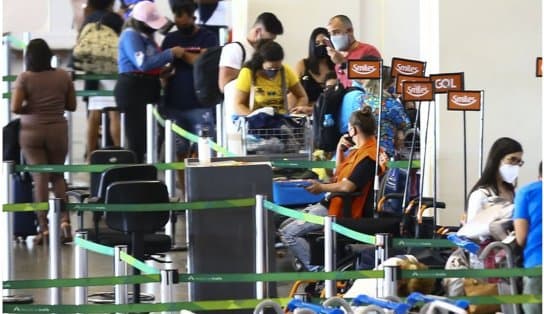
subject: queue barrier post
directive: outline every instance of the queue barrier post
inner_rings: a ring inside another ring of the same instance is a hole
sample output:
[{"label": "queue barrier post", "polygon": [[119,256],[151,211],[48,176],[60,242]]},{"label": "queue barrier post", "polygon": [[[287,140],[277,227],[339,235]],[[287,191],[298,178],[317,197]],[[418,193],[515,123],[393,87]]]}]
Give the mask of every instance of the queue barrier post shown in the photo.
[{"label": "queue barrier post", "polygon": [[[2,42],[2,61],[0,64],[2,67],[2,76],[8,76],[10,73],[11,62],[10,61],[10,54],[11,50],[10,39],[9,35],[4,35]],[[0,115],[1,123],[2,126],[6,125],[11,119],[11,112],[9,103],[10,99],[3,99],[4,104],[3,105],[3,112],[5,113]],[[9,81],[5,81],[4,84],[5,91],[10,91],[10,85],[11,85]]]},{"label": "queue barrier post", "polygon": [[[4,230],[4,245],[2,245],[2,256],[4,256],[3,271],[3,281],[14,280],[13,239],[13,213],[4,211],[0,214],[3,216],[0,220],[2,230]],[[12,161],[4,161],[2,171],[4,180],[3,183],[4,189],[2,189],[2,204],[9,204],[13,203],[14,197],[13,176],[15,163]],[[13,289],[3,289],[3,304],[11,303],[24,304],[33,302],[33,297],[30,295],[15,295]]]},{"label": "queue barrier post", "polygon": [[[75,259],[75,278],[88,278],[88,254],[87,250],[83,248],[80,245],[76,245],[74,249]],[[87,304],[88,288],[83,286],[75,287],[75,304],[80,305]],[[88,235],[88,231],[78,230],[75,235],[76,238],[80,238],[87,241]]]},{"label": "queue barrier post", "polygon": [[[161,284],[160,282],[161,290],[161,303],[170,303],[174,301],[174,293],[176,286],[179,282],[179,273],[177,269],[162,269],[161,272]],[[163,314],[173,314],[178,313],[173,311],[164,311]]]},{"label": "queue barrier post", "polygon": [[[127,253],[128,249],[128,245],[116,245],[114,248],[114,273],[116,277],[123,276],[127,276],[128,272],[127,265],[121,258],[121,253]],[[119,284],[115,286],[114,290],[115,298],[115,304],[128,304],[128,289],[126,284]]]},{"label": "queue barrier post", "polygon": [[128,147],[127,146],[126,141],[126,135],[125,118],[125,113],[126,112],[122,111],[120,113],[120,146],[124,148]]},{"label": "queue barrier post", "polygon": [[[165,149],[164,151],[165,155],[165,163],[170,163],[174,162],[175,151],[175,147],[174,134],[172,130],[172,120],[166,119],[164,125],[165,141],[164,145]],[[169,169],[165,171],[165,181],[168,191],[170,198],[176,198],[176,173],[174,169]],[[174,211],[170,211],[170,217],[165,227],[165,234],[171,237],[171,245],[173,249],[176,245],[176,239],[175,241],[176,234],[175,230],[176,216],[175,218],[176,213]]]},{"label": "queue barrier post", "polygon": [[153,104],[147,104],[146,107],[146,163],[152,164],[156,162],[154,139],[155,141],[154,130],[155,122],[153,116]]},{"label": "queue barrier post", "polygon": [[[333,272],[336,267],[336,235],[333,230],[332,227],[335,222],[336,218],[333,216],[325,216],[324,219],[324,269],[325,272]],[[330,298],[336,295],[336,280],[325,280],[325,297]]]},{"label": "queue barrier post", "polygon": [[[68,111],[65,112],[65,117],[67,122],[68,134],[68,148],[67,153],[65,159],[65,164],[68,165],[72,164],[73,160],[73,126],[73,120],[72,113]],[[72,182],[72,173],[70,172],[64,172],[64,177],[67,184],[71,184]]]},{"label": "queue barrier post", "polygon": [[[4,242],[2,255],[7,257],[4,264],[3,273],[4,274],[3,279],[5,281],[13,279],[13,243],[12,239],[13,233],[13,213],[4,211],[2,214],[3,218],[1,221],[3,225],[1,230],[4,230]],[[2,204],[9,204],[13,202],[12,193],[13,189],[12,182],[12,176],[14,169],[14,161],[4,161],[3,166],[3,179],[4,177],[3,185],[4,187],[2,195]],[[7,296],[11,296],[12,291],[9,289],[4,289],[3,293],[4,301]]]},{"label": "queue barrier post", "polygon": [[[49,279],[59,279],[60,277],[62,259],[61,261],[60,242],[60,217],[61,211],[64,205],[64,200],[60,198],[51,198],[49,201],[49,245],[50,249],[49,260]],[[50,305],[58,305],[62,303],[61,288],[55,287],[50,288]]]},{"label": "queue barrier post", "polygon": [[[389,254],[392,247],[392,238],[391,234],[383,233],[379,233],[375,235],[375,268],[382,264],[385,260],[389,258]],[[381,279],[376,279],[378,283],[376,286],[376,295],[378,296],[382,295],[384,289],[380,289],[380,283]]]},{"label": "queue barrier post", "polygon": [[[255,246],[256,244],[255,253],[255,271],[257,274],[261,274],[265,273],[266,269],[266,223],[266,210],[264,207],[264,196],[261,194],[256,195],[255,214],[255,223],[256,237]],[[266,295],[266,284],[262,281],[257,281],[255,286],[256,290],[256,299],[264,299]]]},{"label": "queue barrier post", "polygon": [[396,265],[395,266],[391,265],[392,266],[384,266],[384,276],[382,288],[382,294],[379,296],[384,297],[397,296],[398,284],[400,273],[400,267]]}]

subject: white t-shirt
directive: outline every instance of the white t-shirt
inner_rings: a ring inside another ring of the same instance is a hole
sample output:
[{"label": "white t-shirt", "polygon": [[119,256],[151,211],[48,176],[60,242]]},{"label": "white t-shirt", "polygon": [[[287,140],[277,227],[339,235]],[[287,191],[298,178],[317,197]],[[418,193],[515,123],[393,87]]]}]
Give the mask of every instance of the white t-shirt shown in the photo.
[{"label": "white t-shirt", "polygon": [[229,67],[235,69],[241,69],[244,62],[250,59],[254,51],[253,47],[246,42],[248,41],[240,42],[244,48],[245,52],[245,61],[244,59],[244,52],[241,48],[239,44],[233,42],[226,45],[222,49],[220,58],[219,63],[219,67]]},{"label": "white t-shirt", "polygon": [[487,207],[489,197],[494,195],[490,195],[490,190],[482,188],[476,190],[470,194],[467,206],[467,214],[466,221],[469,222],[474,219],[477,213]]},{"label": "white t-shirt", "polygon": [[232,27],[232,20],[231,1],[218,1],[218,4],[211,17],[204,23],[200,19],[198,10],[195,10],[196,24],[202,24],[214,26],[226,26],[230,28]]}]

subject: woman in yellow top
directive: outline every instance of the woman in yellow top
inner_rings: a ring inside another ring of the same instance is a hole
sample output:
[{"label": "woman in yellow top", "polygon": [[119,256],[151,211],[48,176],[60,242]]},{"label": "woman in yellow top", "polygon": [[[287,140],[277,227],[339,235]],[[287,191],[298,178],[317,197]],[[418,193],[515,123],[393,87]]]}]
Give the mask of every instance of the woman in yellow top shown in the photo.
[{"label": "woman in yellow top", "polygon": [[[252,58],[244,66],[237,77],[234,107],[234,112],[239,115],[247,115],[253,111],[265,107],[270,107],[274,108],[275,113],[284,114],[291,113],[310,114],[313,108],[308,105],[308,98],[294,71],[288,66],[282,64],[284,53],[282,47],[277,43],[273,41],[261,41],[258,45],[257,49]],[[287,105],[287,92],[293,95],[294,102]]]}]

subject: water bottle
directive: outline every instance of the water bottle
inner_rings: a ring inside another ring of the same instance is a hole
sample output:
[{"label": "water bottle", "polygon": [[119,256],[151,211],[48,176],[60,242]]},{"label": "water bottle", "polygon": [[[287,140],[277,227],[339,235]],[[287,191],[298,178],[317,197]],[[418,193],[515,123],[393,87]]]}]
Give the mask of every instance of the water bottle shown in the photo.
[{"label": "water bottle", "polygon": [[201,163],[206,164],[211,162],[211,155],[209,139],[209,129],[207,128],[202,128],[199,133],[198,146],[198,155],[199,163]]},{"label": "water bottle", "polygon": [[325,114],[323,122],[323,126],[326,127],[330,127],[334,126],[335,123],[333,118],[332,115],[333,114]]}]

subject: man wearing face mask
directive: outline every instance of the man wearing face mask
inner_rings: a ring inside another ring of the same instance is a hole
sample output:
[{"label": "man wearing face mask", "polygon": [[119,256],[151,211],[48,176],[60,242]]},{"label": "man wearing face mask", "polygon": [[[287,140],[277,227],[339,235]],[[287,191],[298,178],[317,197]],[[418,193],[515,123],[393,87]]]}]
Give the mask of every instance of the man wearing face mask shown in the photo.
[{"label": "man wearing face mask", "polygon": [[[166,35],[162,44],[162,50],[174,46],[181,46],[184,50],[183,58],[173,61],[171,74],[167,79],[164,87],[163,112],[167,118],[173,120],[176,124],[190,132],[197,134],[201,128],[208,128],[210,136],[214,136],[214,108],[203,108],[197,99],[194,88],[193,65],[196,59],[208,48],[218,45],[218,40],[216,35],[210,31],[196,26],[194,14],[197,7],[192,0],[178,1],[172,6],[177,30]],[[187,157],[190,150],[190,142],[178,136],[176,136],[176,149],[178,160],[183,160]],[[183,184],[182,172],[179,172],[179,183]]]},{"label": "man wearing face mask", "polygon": [[345,68],[348,60],[359,60],[368,57],[376,57],[381,58],[380,52],[372,45],[355,40],[353,26],[351,21],[346,15],[336,15],[330,19],[327,28],[331,37],[330,40],[332,45],[327,46],[327,51],[331,59],[334,63],[339,81],[346,87],[350,87],[351,83],[347,76],[347,72]]}]

